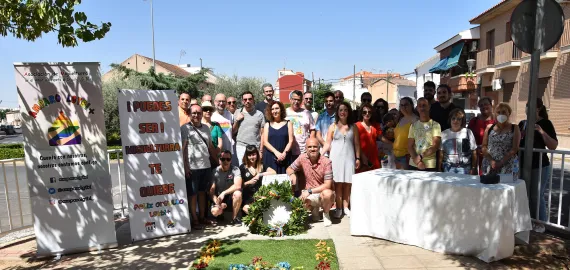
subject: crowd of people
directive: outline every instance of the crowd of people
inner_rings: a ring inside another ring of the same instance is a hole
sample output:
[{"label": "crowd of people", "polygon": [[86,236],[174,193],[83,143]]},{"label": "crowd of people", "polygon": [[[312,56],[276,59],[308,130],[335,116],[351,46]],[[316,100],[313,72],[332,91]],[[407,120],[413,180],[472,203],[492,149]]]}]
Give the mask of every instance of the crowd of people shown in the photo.
[{"label": "crowd of people", "polygon": [[[360,106],[353,110],[341,91],[327,92],[324,96],[324,110],[319,114],[313,110],[313,94],[309,92],[293,91],[290,96],[291,105],[287,109],[282,102],[273,100],[274,90],[271,84],[262,85],[264,100],[256,103],[252,92],[246,91],[240,95],[242,107],[238,109],[235,97],[227,97],[223,94],[217,94],[212,105],[212,97],[206,94],[202,98],[200,103],[185,92],[179,96],[179,112],[184,154],[184,163],[193,229],[199,229],[213,222],[206,215],[220,216],[227,207],[232,209],[232,224],[241,225],[241,215],[246,215],[263,176],[274,174],[288,174],[296,195],[303,200],[314,221],[320,220],[320,208],[325,226],[332,225],[331,218],[350,217],[351,182],[353,174],[387,166],[394,169],[442,172],[477,175],[493,173],[507,174],[516,172],[522,158],[519,154],[519,148],[524,145],[524,135],[527,128],[526,121],[521,121],[518,126],[510,122],[512,110],[508,103],[499,103],[494,108],[490,97],[482,97],[478,102],[480,113],[468,121],[465,111],[453,103],[451,88],[444,84],[437,86],[432,82],[425,82],[424,97],[418,98],[415,104],[413,98],[405,97],[390,111],[388,102],[380,98],[373,102],[371,93],[362,93]],[[549,178],[550,161],[544,153],[541,165],[536,152],[533,157],[531,181],[527,181],[532,215],[536,212],[536,202],[540,201],[538,220],[547,220],[545,196],[537,196],[537,190],[543,195]],[[534,148],[555,150],[558,144],[555,131],[542,100],[537,99],[537,121],[535,127]],[[212,205],[208,212],[206,205]],[[539,188],[538,174],[541,179]]]}]

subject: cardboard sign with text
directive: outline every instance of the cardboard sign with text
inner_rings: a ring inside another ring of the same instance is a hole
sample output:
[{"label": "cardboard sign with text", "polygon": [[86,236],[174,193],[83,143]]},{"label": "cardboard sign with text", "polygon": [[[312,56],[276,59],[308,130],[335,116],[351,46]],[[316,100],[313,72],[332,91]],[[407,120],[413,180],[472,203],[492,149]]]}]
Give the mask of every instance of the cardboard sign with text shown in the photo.
[{"label": "cardboard sign with text", "polygon": [[182,158],[183,151],[180,132],[177,99],[175,90],[118,90],[118,101],[122,142],[123,148],[124,170],[127,186],[128,202],[131,233],[133,241],[190,232],[189,203],[186,188]]}]

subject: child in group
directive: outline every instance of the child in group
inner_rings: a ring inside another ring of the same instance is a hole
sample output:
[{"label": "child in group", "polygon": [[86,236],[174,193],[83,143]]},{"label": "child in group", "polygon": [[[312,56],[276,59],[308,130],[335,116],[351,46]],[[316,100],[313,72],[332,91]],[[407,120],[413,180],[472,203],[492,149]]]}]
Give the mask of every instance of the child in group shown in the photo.
[{"label": "child in group", "polygon": [[[382,167],[386,167],[386,164],[393,164],[395,158],[393,152],[393,144],[395,139],[394,134],[394,128],[396,125],[396,117],[393,113],[389,113],[384,116],[382,120],[383,124],[383,131],[381,141],[382,139],[382,147],[381,151],[384,156],[380,157],[383,162]],[[388,168],[392,166],[387,166]]]}]

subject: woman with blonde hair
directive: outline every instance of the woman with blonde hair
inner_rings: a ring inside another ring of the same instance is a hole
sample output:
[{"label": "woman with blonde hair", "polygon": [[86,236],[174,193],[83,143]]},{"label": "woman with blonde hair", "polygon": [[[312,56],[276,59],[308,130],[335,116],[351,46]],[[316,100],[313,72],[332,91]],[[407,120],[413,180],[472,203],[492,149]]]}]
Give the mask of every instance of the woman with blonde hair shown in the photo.
[{"label": "woman with blonde hair", "polygon": [[514,165],[515,158],[518,154],[521,134],[518,128],[508,120],[512,113],[511,107],[506,103],[499,103],[495,110],[497,123],[490,126],[486,129],[483,140],[482,150],[484,158],[482,166],[483,168],[483,173],[488,173],[492,172],[500,174],[505,174],[512,173]]}]

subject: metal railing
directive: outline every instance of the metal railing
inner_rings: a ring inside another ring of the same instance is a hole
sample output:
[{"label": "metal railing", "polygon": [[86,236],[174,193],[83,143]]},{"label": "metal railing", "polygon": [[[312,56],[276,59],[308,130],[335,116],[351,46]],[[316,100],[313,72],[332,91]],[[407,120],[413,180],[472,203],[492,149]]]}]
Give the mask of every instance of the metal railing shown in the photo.
[{"label": "metal railing", "polygon": [[[24,162],[24,158],[10,159],[0,160],[3,173],[3,188],[0,189],[4,194],[0,193],[4,198],[0,200],[0,209],[5,211],[0,211],[0,234],[4,234],[9,232],[23,229],[32,226],[34,220],[29,192],[27,184],[27,176]],[[125,217],[124,191],[123,187],[121,158],[122,156],[122,149],[113,149],[107,151],[107,156],[109,160],[109,171],[111,172],[112,163],[116,161],[117,167],[118,187],[113,185],[113,188],[118,188],[120,203],[120,207],[113,210],[120,210],[121,217]],[[111,153],[117,156],[116,160],[111,160]],[[19,174],[18,169],[25,171],[23,175]],[[14,171],[10,173],[6,172],[10,169]],[[21,184],[20,181],[24,181],[26,184]]]},{"label": "metal railing", "polygon": [[[547,221],[542,221],[538,220],[540,209],[540,197],[545,195],[540,193],[540,188],[542,180],[542,170],[538,170],[538,185],[537,196],[536,209],[535,218],[533,221],[537,222],[563,230],[570,231],[570,203],[564,204],[564,195],[568,196],[568,192],[564,190],[565,168],[564,170],[566,157],[570,157],[570,151],[560,150],[537,149],[533,149],[533,153],[546,153],[549,157],[550,164],[549,177],[546,189],[548,193],[546,203],[546,207]],[[560,172],[558,184],[559,186],[553,190],[554,169],[558,159],[555,159],[555,156],[561,156]],[[568,214],[568,221],[565,225],[562,218],[565,206]],[[538,161],[539,168],[542,168],[543,160],[543,154],[539,154],[539,163]],[[557,199],[557,208],[552,209],[553,199]],[[557,198],[553,196],[553,192],[557,192],[558,194]],[[557,222],[551,222],[553,215]],[[566,185],[566,186],[570,191],[570,186]],[[529,197],[529,204],[532,203]]]}]

